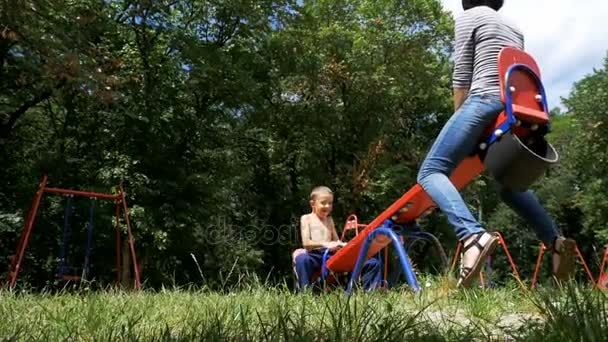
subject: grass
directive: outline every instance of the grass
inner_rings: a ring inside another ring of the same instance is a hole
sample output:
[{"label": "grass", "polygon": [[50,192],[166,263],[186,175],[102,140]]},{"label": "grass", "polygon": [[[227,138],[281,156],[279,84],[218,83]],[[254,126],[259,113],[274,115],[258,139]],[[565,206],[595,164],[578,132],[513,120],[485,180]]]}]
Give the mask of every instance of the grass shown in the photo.
[{"label": "grass", "polygon": [[542,341],[550,340],[604,341],[608,335],[608,319],[605,293],[573,285],[562,289],[543,289],[532,292],[523,292],[515,285],[489,290],[454,290],[442,279],[430,279],[430,286],[417,296],[406,289],[368,294],[357,293],[350,297],[339,291],[323,294],[305,294],[295,295],[285,288],[253,287],[223,294],[205,290],[172,290],[132,292],[108,291],[89,291],[56,293],[0,292],[0,338],[6,340],[79,340],[90,341],[105,340],[120,341],[145,340],[158,341],[204,340],[273,341],[293,340],[300,341],[395,341],[412,340],[437,341],[503,340]]}]

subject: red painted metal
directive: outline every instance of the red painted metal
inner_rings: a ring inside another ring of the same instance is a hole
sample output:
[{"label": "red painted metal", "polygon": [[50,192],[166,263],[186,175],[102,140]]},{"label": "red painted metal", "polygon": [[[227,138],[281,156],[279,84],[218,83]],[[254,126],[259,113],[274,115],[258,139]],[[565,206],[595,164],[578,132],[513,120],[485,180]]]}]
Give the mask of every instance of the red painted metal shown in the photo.
[{"label": "red painted metal", "polygon": [[545,247],[543,243],[541,241],[541,244],[538,255],[533,276],[531,287],[533,289],[535,289],[537,280],[538,279],[538,275],[542,261],[542,257],[543,257],[545,251]]},{"label": "red painted metal", "polygon": [[127,204],[124,190],[122,184],[119,185],[120,192],[119,196],[120,196],[124,211],[124,217],[127,228],[128,237],[129,241],[128,241],[130,249],[132,260],[135,278],[135,287],[137,290],[141,289],[140,273],[134,246],[134,240],[133,236],[129,217],[129,213]]},{"label": "red painted metal", "polygon": [[462,248],[462,242],[459,241],[457,244],[456,249],[454,253],[450,268],[450,273],[453,272],[459,259],[460,252]]},{"label": "red painted metal", "polygon": [[66,282],[78,282],[81,280],[81,276],[75,275],[62,275],[60,279]]},{"label": "red painted metal", "polygon": [[120,198],[116,195],[112,195],[92,192],[80,191],[67,189],[51,188],[46,188],[44,192],[59,194],[68,195],[81,196],[85,197],[112,200],[117,200]]},{"label": "red painted metal", "polygon": [[340,240],[344,242],[346,232],[350,230],[354,230],[355,232],[356,237],[359,233],[359,229],[367,227],[367,225],[358,223],[358,219],[356,215],[354,214],[350,214],[352,215],[349,215],[345,222],[345,223]]},{"label": "red painted metal", "polygon": [[9,274],[8,286],[11,288],[16,284],[17,279],[23,260],[26,248],[29,242],[35,219],[47,182],[47,177],[44,176],[37,192],[30,212],[20,239],[17,249],[17,255],[12,259],[11,267]]},{"label": "red painted metal", "polygon": [[511,266],[514,275],[520,286],[521,286],[525,291],[526,287],[521,280],[521,278],[515,262],[510,253],[507,246],[502,234],[499,232],[495,232],[499,239],[499,244],[502,246],[505,253]]},{"label": "red painted metal", "polygon": [[600,270],[596,286],[600,288],[605,288],[608,283],[608,278],[606,278],[605,268],[608,260],[608,245],[606,245],[604,255],[601,263]]},{"label": "red painted metal", "polygon": [[[536,283],[538,279],[538,275],[542,262],[542,258],[545,252],[548,248],[541,241],[541,243],[537,260],[531,286],[533,289],[536,288]],[[585,271],[589,279],[592,284],[596,285],[596,282],[592,274],[589,269],[585,260],[577,245],[575,247],[575,251],[583,268]]]},{"label": "red painted metal", "polygon": [[[541,80],[541,72],[538,65],[532,56],[521,50],[507,47],[502,49],[498,58],[498,63],[499,73],[501,76],[499,82],[500,87],[503,91],[501,97],[503,104],[506,100],[504,90],[505,88],[506,74],[509,68],[515,64],[523,64],[529,67]],[[526,73],[514,73],[511,77],[511,84],[517,84],[517,91],[513,93],[513,102],[528,108],[536,109],[543,111],[542,105],[535,99],[538,92],[535,81]]]},{"label": "red painted metal", "polygon": [[117,274],[116,279],[116,285],[120,285],[122,278],[122,244],[121,240],[120,219],[120,202],[116,201],[115,225],[116,240],[115,241],[116,265],[116,270]]},{"label": "red painted metal", "polygon": [[[514,260],[511,255],[505,240],[503,236],[500,232],[492,232],[498,237],[499,241],[499,245],[502,246],[504,252],[511,267],[513,275],[522,289],[526,290],[526,286],[523,283],[520,276],[517,266]],[[452,260],[451,269],[452,273],[455,268],[456,264],[460,257],[460,252],[462,248],[462,242],[458,241],[456,249]],[[482,273],[480,273],[480,281],[485,288],[484,279]]]},{"label": "red painted metal", "polygon": [[575,250],[584,269],[589,279],[592,284],[595,284],[595,280],[592,274],[579,249],[578,246],[575,246]]},{"label": "red painted metal", "polygon": [[532,123],[542,124],[546,124],[549,120],[548,114],[541,110],[531,109],[527,107],[515,104],[512,105],[513,111],[515,116],[525,121]]}]

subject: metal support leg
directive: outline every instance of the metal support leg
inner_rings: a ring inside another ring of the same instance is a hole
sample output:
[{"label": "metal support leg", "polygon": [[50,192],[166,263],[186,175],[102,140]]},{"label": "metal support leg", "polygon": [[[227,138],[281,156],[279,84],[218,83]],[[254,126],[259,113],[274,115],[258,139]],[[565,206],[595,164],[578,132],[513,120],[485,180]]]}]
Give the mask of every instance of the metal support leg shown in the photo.
[{"label": "metal support leg", "polygon": [[375,238],[379,235],[383,235],[391,239],[393,245],[396,250],[407,281],[414,291],[414,292],[418,292],[421,290],[414,273],[408,256],[397,235],[389,228],[392,224],[391,220],[386,220],[383,227],[377,228],[367,236],[360,252],[353,272],[350,279],[346,292],[349,296],[352,293],[353,285],[360,275],[363,265],[366,260],[368,249]]},{"label": "metal support leg", "polygon": [[604,277],[605,272],[605,268],[608,258],[608,244],[606,247],[605,245],[605,250],[603,258],[601,264],[600,268],[600,272],[598,276],[598,279],[596,285],[598,287],[600,287],[604,285],[600,282],[602,282]]},{"label": "metal support leg", "polygon": [[[541,246],[539,252],[532,282],[531,288],[533,289],[536,287],[536,283],[538,278],[539,271],[541,266],[543,254],[549,249],[541,241]],[[589,279],[592,284],[597,285],[595,280],[582,255],[577,245],[575,245],[575,252],[578,257],[581,264]],[[598,281],[599,283],[599,278]]]},{"label": "metal support leg", "polygon": [[534,289],[536,288],[536,284],[538,277],[538,276],[542,262],[542,258],[545,252],[545,247],[543,243],[541,242],[537,259],[534,272],[532,281],[531,288]]}]

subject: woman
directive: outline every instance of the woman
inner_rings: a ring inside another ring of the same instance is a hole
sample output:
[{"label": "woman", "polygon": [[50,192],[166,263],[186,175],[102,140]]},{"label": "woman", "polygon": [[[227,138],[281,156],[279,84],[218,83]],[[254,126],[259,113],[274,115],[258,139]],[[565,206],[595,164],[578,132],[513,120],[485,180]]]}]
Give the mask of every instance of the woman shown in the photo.
[{"label": "woman", "polygon": [[[499,75],[497,59],[501,48],[509,46],[524,50],[524,35],[516,28],[506,23],[497,12],[503,6],[503,0],[462,0],[464,13],[456,19],[455,32],[455,64],[453,76],[453,95],[455,112],[442,129],[422,164],[418,176],[418,182],[447,217],[457,236],[463,244],[463,253],[458,286],[468,286],[478,274],[486,256],[492,253],[498,242],[498,238],[493,234],[486,232],[469,211],[458,191],[450,181],[449,176],[455,168],[475,147],[484,130],[505,109],[500,97]],[[554,222],[541,205],[533,192],[515,192],[499,186],[498,192],[502,200],[533,226],[538,237],[553,250],[553,273],[559,279],[566,279],[574,269],[574,241],[560,236]]]}]

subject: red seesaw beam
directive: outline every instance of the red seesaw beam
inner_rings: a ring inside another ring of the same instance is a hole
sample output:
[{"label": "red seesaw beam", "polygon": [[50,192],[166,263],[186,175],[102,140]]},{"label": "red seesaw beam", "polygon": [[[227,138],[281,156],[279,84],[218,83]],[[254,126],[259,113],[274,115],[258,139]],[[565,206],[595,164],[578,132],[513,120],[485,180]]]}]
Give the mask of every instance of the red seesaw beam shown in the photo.
[{"label": "red seesaw beam", "polygon": [[[419,184],[415,184],[412,188],[377,217],[360,233],[328,260],[327,268],[335,272],[347,272],[353,269],[362,246],[367,237],[373,230],[377,228],[386,220],[398,214],[398,222],[410,222],[421,216],[428,210],[432,208],[434,204],[432,200]],[[459,191],[481,173],[484,169],[483,164],[477,155],[465,159],[461,163],[455,170],[450,179]],[[368,258],[379,252],[383,248],[389,244],[391,240],[383,236],[378,236],[371,244],[367,254]]]}]

